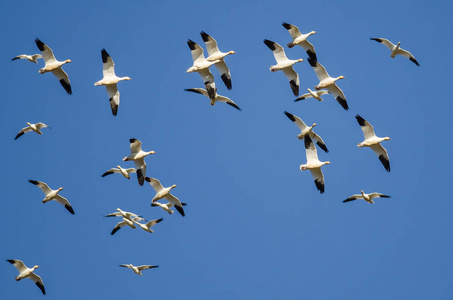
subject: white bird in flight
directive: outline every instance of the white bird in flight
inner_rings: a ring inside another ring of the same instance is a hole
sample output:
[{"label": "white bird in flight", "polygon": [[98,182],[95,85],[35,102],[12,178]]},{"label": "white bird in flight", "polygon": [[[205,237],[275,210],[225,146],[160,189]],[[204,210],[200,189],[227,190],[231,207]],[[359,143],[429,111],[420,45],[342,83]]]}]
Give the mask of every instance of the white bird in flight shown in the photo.
[{"label": "white bird in flight", "polygon": [[42,55],[40,54],[29,55],[23,54],[21,54],[17,56],[13,58],[12,57],[12,61],[20,59],[26,59],[31,62],[36,63],[38,63],[38,59],[42,58]]},{"label": "white bird in flight", "polygon": [[301,46],[306,52],[309,57],[314,60],[317,60],[317,58],[315,50],[313,46],[307,39],[310,35],[312,35],[316,33],[316,31],[312,31],[306,34],[301,34],[297,26],[283,22],[282,24],[285,29],[287,29],[291,36],[293,40],[293,41],[287,44],[288,47],[291,48],[297,45]]},{"label": "white bird in flight", "polygon": [[27,122],[28,126],[21,129],[14,139],[15,140],[22,136],[24,134],[31,131],[35,132],[40,135],[43,133],[40,130],[40,129],[45,128],[50,128],[49,126],[41,122],[39,123],[33,124],[29,122]]},{"label": "white bird in flight", "polygon": [[122,264],[119,266],[124,267],[125,267],[133,270],[134,272],[135,273],[141,276],[143,276],[143,273],[142,275],[141,271],[152,268],[156,268],[159,266],[155,265],[147,265],[135,266],[131,264]]},{"label": "white bird in flight", "polygon": [[151,154],[155,154],[157,152],[153,151],[150,151],[146,152],[141,149],[141,143],[138,139],[133,138],[131,139],[130,140],[130,150],[131,154],[130,155],[123,158],[123,161],[134,161],[135,167],[136,167],[137,177],[139,185],[143,185],[146,175],[146,171],[147,167],[144,158],[149,155]]},{"label": "white bird in flight", "polygon": [[391,52],[391,58],[393,58],[397,55],[399,55],[403,56],[407,58],[418,66],[420,66],[420,65],[413,55],[409,52],[401,48],[400,47],[401,41],[400,43],[399,41],[397,45],[395,45],[388,40],[383,38],[370,38],[370,39],[378,42],[386,46]]},{"label": "white bird in flight", "polygon": [[391,197],[380,193],[375,192],[373,193],[367,194],[362,190],[361,189],[361,194],[355,194],[349,197],[342,202],[344,203],[352,201],[359,199],[363,199],[369,203],[372,204],[375,202],[371,199],[380,198],[389,198]]},{"label": "white bird in flight", "polygon": [[324,193],[325,189],[324,177],[321,168],[323,165],[330,164],[330,161],[323,162],[319,161],[316,148],[314,144],[309,136],[305,136],[304,140],[305,144],[307,163],[305,164],[300,164],[300,170],[302,171],[306,170],[310,170],[312,176],[314,180],[316,186],[320,193]]},{"label": "white bird in flight", "polygon": [[18,276],[15,277],[16,281],[19,281],[25,278],[28,278],[32,280],[40,289],[44,295],[46,294],[43,282],[40,276],[36,275],[34,272],[35,269],[39,268],[38,264],[31,268],[26,267],[24,263],[21,260],[13,259],[6,260],[14,265],[19,272]]},{"label": "white bird in flight", "polygon": [[160,199],[164,198],[165,199],[174,205],[178,212],[183,216],[185,216],[183,206],[179,199],[174,196],[170,193],[171,189],[172,189],[178,186],[177,185],[173,185],[169,187],[165,188],[162,185],[159,180],[154,178],[146,177],[146,181],[150,183],[151,187],[152,186],[156,193],[151,202],[153,203]]},{"label": "white bird in flight", "polygon": [[58,194],[62,189],[63,191],[63,187],[58,188],[60,189],[54,190],[50,189],[48,185],[46,183],[34,180],[29,180],[29,182],[37,186],[44,192],[45,196],[41,203],[45,203],[49,201],[54,200],[59,203],[63,205],[71,214],[74,214],[74,211],[71,205],[67,199],[63,197]]}]

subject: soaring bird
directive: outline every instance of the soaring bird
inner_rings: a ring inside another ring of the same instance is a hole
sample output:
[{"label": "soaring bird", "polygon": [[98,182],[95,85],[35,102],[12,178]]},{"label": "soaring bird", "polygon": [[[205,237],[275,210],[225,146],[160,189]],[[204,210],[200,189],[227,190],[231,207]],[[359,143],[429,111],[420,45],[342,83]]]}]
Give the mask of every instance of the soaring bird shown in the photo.
[{"label": "soaring bird", "polygon": [[307,60],[314,70],[320,82],[315,88],[316,90],[320,90],[324,88],[328,90],[335,98],[338,102],[345,110],[349,109],[346,99],[342,90],[337,86],[335,82],[340,79],[344,79],[345,77],[341,75],[341,76],[334,78],[330,77],[326,70],[320,63],[310,58]]},{"label": "soaring bird", "polygon": [[93,85],[98,86],[106,86],[107,91],[112,112],[115,117],[117,114],[120,101],[120,94],[117,88],[117,82],[125,80],[131,80],[131,78],[126,76],[124,77],[120,77],[116,76],[114,69],[115,64],[110,56],[105,49],[101,49],[101,53],[103,64],[103,80],[98,81]]},{"label": "soaring bird", "polygon": [[43,133],[39,130],[47,127],[50,128],[49,126],[41,122],[40,123],[32,124],[28,122],[27,121],[28,126],[21,129],[14,139],[15,140],[22,136],[24,134],[28,132],[33,131],[40,135]]},{"label": "soaring bird", "polygon": [[132,168],[125,169],[118,165],[117,168],[112,168],[107,171],[104,173],[103,173],[101,177],[106,177],[104,176],[110,175],[114,173],[118,173],[124,176],[125,178],[130,179],[131,179],[129,174],[132,173],[136,173],[138,169]]},{"label": "soaring bird", "polygon": [[232,89],[231,76],[230,71],[225,62],[224,58],[228,55],[237,53],[235,51],[221,52],[218,48],[216,40],[202,30],[201,34],[202,38],[205,43],[207,50],[209,56],[205,59],[208,61],[215,61],[219,60],[219,62],[215,64],[216,68],[221,75],[222,80],[229,91]]},{"label": "soaring bird", "polygon": [[13,58],[12,57],[12,61],[20,59],[26,59],[31,62],[36,63],[38,63],[37,60],[38,59],[42,58],[42,55],[40,54],[29,55],[23,54],[21,54],[17,56]]},{"label": "soaring bird", "polygon": [[119,266],[124,267],[125,267],[133,270],[134,272],[135,273],[141,276],[143,276],[144,275],[140,272],[143,270],[149,269],[152,268],[157,268],[158,266],[151,265],[147,265],[135,266],[131,264],[122,264]]},{"label": "soaring bird", "polygon": [[213,100],[215,99],[216,91],[215,83],[214,81],[214,77],[210,71],[209,72],[209,67],[222,61],[218,59],[210,61],[206,60],[203,53],[203,49],[196,43],[189,39],[187,43],[191,51],[192,56],[193,60],[193,66],[187,69],[187,73],[198,72],[200,75],[204,83],[210,99]]},{"label": "soaring bird", "polygon": [[390,167],[389,158],[388,154],[386,150],[380,143],[391,139],[389,137],[385,137],[381,138],[376,136],[374,132],[373,126],[367,121],[357,114],[356,118],[363,132],[364,136],[364,141],[356,145],[360,148],[363,147],[370,147],[373,151],[376,154],[386,170],[390,173]]},{"label": "soaring bird", "polygon": [[352,201],[359,199],[363,199],[369,203],[372,204],[375,202],[371,199],[380,198],[389,198],[391,197],[380,193],[375,192],[373,193],[367,194],[362,190],[361,189],[361,194],[355,194],[349,197],[342,202],[344,203]]},{"label": "soaring bird", "polygon": [[156,193],[151,202],[153,203],[160,199],[164,198],[165,199],[174,205],[175,207],[182,216],[185,216],[183,206],[179,199],[174,196],[170,193],[171,189],[172,189],[178,186],[177,185],[173,185],[169,187],[165,188],[162,185],[159,180],[154,178],[146,177],[146,181],[150,183],[151,187],[152,186]]},{"label": "soaring bird", "polygon": [[310,170],[312,176],[314,180],[316,186],[320,193],[324,193],[325,189],[324,178],[321,168],[323,165],[330,164],[330,161],[323,162],[319,161],[316,148],[310,137],[307,135],[304,140],[305,144],[307,163],[300,165],[300,170],[302,171],[306,170]]},{"label": "soaring bird", "polygon": [[63,61],[57,61],[53,53],[52,49],[45,44],[37,38],[35,40],[36,44],[41,52],[45,63],[45,66],[39,70],[39,74],[43,74],[48,72],[52,72],[56,76],[60,83],[68,94],[71,95],[72,91],[68,75],[62,68],[64,64],[72,62],[70,59]]},{"label": "soaring bird", "polygon": [[276,43],[272,41],[265,39],[264,42],[273,53],[276,60],[277,64],[270,67],[270,71],[275,72],[281,70],[289,80],[291,88],[293,92],[294,96],[298,96],[299,92],[299,75],[294,70],[292,66],[296,63],[303,61],[303,59],[289,60],[285,54],[283,47]]},{"label": "soaring bird", "polygon": [[134,223],[144,230],[151,233],[155,232],[150,228],[164,220],[162,219],[164,218],[159,218],[161,219],[156,219],[148,222],[145,224],[139,223],[139,222],[134,220]]},{"label": "soaring bird", "polygon": [[303,120],[296,116],[286,111],[284,113],[301,131],[301,132],[297,137],[301,140],[303,140],[305,136],[309,135],[316,143],[319,147],[327,153],[329,151],[328,150],[324,142],[321,137],[314,132],[313,131],[313,127],[317,125],[316,123],[313,123],[312,126],[307,126],[303,121]]},{"label": "soaring bird", "polygon": [[283,22],[282,24],[285,29],[287,29],[291,36],[292,38],[294,40],[286,45],[290,48],[291,48],[297,45],[301,46],[306,52],[309,57],[314,60],[318,60],[317,59],[316,53],[313,46],[307,39],[310,35],[312,35],[316,33],[315,31],[312,31],[306,34],[302,34],[296,26]]},{"label": "soaring bird", "polygon": [[48,185],[46,183],[34,180],[29,180],[29,182],[37,186],[44,192],[45,196],[41,203],[45,203],[49,201],[54,200],[61,204],[72,214],[74,214],[74,211],[71,205],[67,199],[63,197],[58,194],[62,189],[63,191],[63,187],[58,188],[60,189],[54,190],[50,189]]},{"label": "soaring bird", "polygon": [[386,46],[391,52],[391,58],[393,58],[397,55],[401,55],[407,58],[418,66],[420,66],[418,62],[413,55],[409,52],[401,48],[400,47],[401,41],[400,43],[399,41],[397,45],[395,45],[388,40],[383,38],[370,38],[370,39],[378,42]]},{"label": "soaring bird", "polygon": [[146,175],[146,169],[147,167],[144,158],[149,155],[151,154],[155,154],[157,152],[153,151],[150,151],[146,152],[141,149],[141,143],[138,139],[133,138],[131,139],[130,140],[130,149],[131,153],[130,155],[123,158],[123,161],[130,161],[130,160],[134,161],[135,166],[137,170],[137,177],[139,184],[139,185],[143,185]]},{"label": "soaring bird", "polygon": [[322,100],[321,96],[326,94],[330,94],[330,92],[326,90],[313,91],[309,88],[307,89],[309,93],[304,94],[294,100],[294,102],[301,101],[299,100],[304,100],[308,98],[313,98],[319,101],[323,101],[323,98]]},{"label": "soaring bird", "polygon": [[[223,102],[237,109],[237,110],[241,110],[234,101],[227,97],[219,95],[220,94],[215,93],[215,96],[213,100],[211,98],[211,105],[214,106],[216,102]],[[200,88],[192,88],[190,89],[185,89],[185,91],[187,91],[200,94],[209,98],[208,92],[204,89]]]},{"label": "soaring bird", "polygon": [[24,263],[20,260],[13,259],[9,259],[8,262],[14,265],[19,272],[18,276],[15,277],[16,281],[19,281],[25,278],[28,278],[32,280],[40,289],[44,295],[46,294],[43,282],[40,276],[36,275],[34,272],[35,269],[39,268],[38,264],[31,268],[26,267]]}]

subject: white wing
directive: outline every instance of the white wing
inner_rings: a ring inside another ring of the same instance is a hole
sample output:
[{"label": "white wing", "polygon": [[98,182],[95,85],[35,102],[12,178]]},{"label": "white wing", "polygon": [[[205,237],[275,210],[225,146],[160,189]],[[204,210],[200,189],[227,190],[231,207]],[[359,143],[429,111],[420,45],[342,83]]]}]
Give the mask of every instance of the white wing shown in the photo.
[{"label": "white wing", "polygon": [[45,291],[44,285],[42,280],[40,276],[36,275],[35,273],[31,273],[28,277],[29,278],[39,287],[44,295],[46,294]]},{"label": "white wing", "polygon": [[38,181],[33,180],[29,180],[29,182],[39,187],[44,193],[46,195],[50,193],[52,191],[46,183]]},{"label": "white wing", "polygon": [[189,39],[187,43],[188,43],[189,47],[191,50],[192,57],[195,64],[198,63],[205,61],[205,58],[203,53],[203,49],[196,43]]},{"label": "white wing", "polygon": [[24,134],[33,130],[30,128],[32,127],[28,126],[26,127],[25,127],[19,131],[19,132],[14,139],[16,140],[17,139]]},{"label": "white wing", "polygon": [[304,140],[306,152],[307,164],[315,162],[319,162],[319,160],[317,154],[317,150],[313,142],[309,136],[305,136]]},{"label": "white wing", "polygon": [[386,170],[386,171],[390,172],[390,167],[389,158],[388,154],[386,150],[381,144],[377,144],[370,147],[373,151],[376,154]]},{"label": "white wing", "polygon": [[202,31],[201,34],[202,38],[205,43],[207,49],[208,55],[212,55],[213,53],[220,52],[218,48],[216,40],[209,35]]},{"label": "white wing", "polygon": [[74,214],[74,211],[71,205],[67,199],[57,194],[53,199],[54,200],[61,204],[72,214]]},{"label": "white wing", "polygon": [[9,262],[14,265],[19,272],[20,273],[21,273],[27,269],[27,268],[21,260],[17,260],[15,259],[13,260],[6,260]]},{"label": "white wing", "polygon": [[145,181],[147,165],[146,164],[144,158],[139,159],[133,161],[136,167],[137,171],[137,177],[139,184],[139,185],[143,185],[144,181]]},{"label": "white wing", "polygon": [[142,144],[139,140],[132,138],[134,139],[130,139],[130,148],[131,154],[137,153],[141,151],[141,144]]},{"label": "white wing", "polygon": [[317,134],[315,132],[311,131],[309,134],[313,141],[322,149],[327,153],[328,152],[329,152],[324,142],[321,137]]},{"label": "white wing", "polygon": [[298,96],[299,92],[299,86],[300,82],[299,81],[299,77],[298,73],[296,73],[292,67],[289,67],[282,70],[285,75],[288,79],[290,83],[291,88],[293,92],[294,96]]},{"label": "white wing", "polygon": [[290,113],[286,111],[284,113],[292,122],[296,124],[298,128],[302,131],[307,128],[307,126],[303,121],[303,120],[298,117],[297,116]]},{"label": "white wing", "polygon": [[367,121],[360,116],[361,115],[356,115],[356,118],[359,124],[360,125],[364,135],[364,138],[365,140],[376,136],[374,132],[373,126]]},{"label": "white wing", "polygon": [[315,184],[317,188],[320,192],[321,194],[324,193],[325,188],[324,187],[325,185],[323,173],[322,174],[321,168],[316,168],[318,169],[310,169],[310,172],[314,180]]},{"label": "white wing", "polygon": [[37,38],[35,41],[38,47],[41,52],[43,58],[45,62],[45,64],[49,64],[56,62],[52,49],[45,44]]},{"label": "white wing", "polygon": [[69,78],[66,72],[60,67],[51,71],[54,76],[58,79],[60,83],[68,94],[71,95],[72,93],[72,91],[70,83]]},{"label": "white wing", "polygon": [[101,52],[103,63],[103,76],[106,77],[113,77],[117,76],[115,74],[114,67],[115,65],[112,59],[105,49],[102,49]]},{"label": "white wing", "polygon": [[219,63],[215,64],[215,66],[220,74],[221,74],[221,78],[228,90],[232,90],[231,77],[230,71],[226,64],[224,60],[222,59]]},{"label": "white wing", "polygon": [[269,40],[264,40],[264,43],[272,50],[277,63],[285,61],[289,60],[285,54],[283,47],[277,43],[274,42]]},{"label": "white wing", "polygon": [[158,179],[147,177],[146,179],[150,184],[156,192],[157,193],[164,189],[164,188]]},{"label": "white wing", "polygon": [[310,64],[314,70],[320,82],[325,79],[330,77],[327,72],[325,68],[318,62],[310,58],[306,60],[310,63]]},{"label": "white wing", "polygon": [[117,88],[117,84],[112,84],[114,85],[106,85],[106,89],[108,94],[110,106],[111,106],[112,113],[115,117],[117,115],[118,107],[119,109],[120,98],[120,94]]},{"label": "white wing", "polygon": [[374,40],[384,45],[390,50],[392,51],[395,46],[395,45],[388,40],[387,39],[379,38],[371,38],[371,40]]},{"label": "white wing", "polygon": [[301,34],[297,26],[283,22],[282,25],[287,29],[291,36],[293,40],[294,40],[301,35]]},{"label": "white wing", "polygon": [[349,108],[344,94],[342,90],[334,83],[326,87],[326,88],[330,94],[331,93],[340,105],[346,110],[350,109]]}]

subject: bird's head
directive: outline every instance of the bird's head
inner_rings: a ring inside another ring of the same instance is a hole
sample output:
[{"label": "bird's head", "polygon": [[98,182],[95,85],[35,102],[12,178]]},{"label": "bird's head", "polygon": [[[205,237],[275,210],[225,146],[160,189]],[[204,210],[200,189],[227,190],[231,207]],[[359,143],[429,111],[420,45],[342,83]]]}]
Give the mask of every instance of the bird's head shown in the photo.
[{"label": "bird's head", "polygon": [[63,190],[63,187],[61,187],[57,190],[59,191]]},{"label": "bird's head", "polygon": [[236,52],[234,51],[229,51],[228,54],[236,54]]}]

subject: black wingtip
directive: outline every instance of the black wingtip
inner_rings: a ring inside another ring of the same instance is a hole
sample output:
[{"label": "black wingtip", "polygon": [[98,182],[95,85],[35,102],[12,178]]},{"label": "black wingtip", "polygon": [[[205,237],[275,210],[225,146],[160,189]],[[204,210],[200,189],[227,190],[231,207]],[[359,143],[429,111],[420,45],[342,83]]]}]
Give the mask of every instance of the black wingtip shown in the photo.
[{"label": "black wingtip", "polygon": [[163,221],[163,218],[159,218],[161,219],[157,219],[156,222],[157,223],[161,223],[159,222]]},{"label": "black wingtip", "polygon": [[211,37],[203,31],[200,32],[202,33],[200,33],[204,42],[208,42],[209,41],[209,37]]},{"label": "black wingtip", "polygon": [[231,90],[232,88],[231,76],[229,76],[229,75],[225,73],[221,75],[221,78],[228,90]]},{"label": "black wingtip", "polygon": [[292,122],[296,122],[296,120],[293,114],[290,113],[286,111],[284,111],[284,113]]},{"label": "black wingtip", "polygon": [[44,48],[44,44],[43,42],[38,39],[40,38],[36,38],[35,41],[36,45],[37,45],[40,51],[44,51],[45,50]]},{"label": "black wingtip", "polygon": [[183,206],[187,206],[187,203],[183,203],[182,201],[181,205]]},{"label": "black wingtip", "polygon": [[317,179],[314,181],[317,188],[320,192],[322,194],[323,194],[325,190],[324,189],[324,184],[318,179]]},{"label": "black wingtip", "polygon": [[241,111],[241,107],[240,109],[235,103],[227,102],[227,104],[235,108],[240,111]]},{"label": "black wingtip", "polygon": [[175,205],[176,210],[177,210],[184,218],[185,214],[183,207],[178,205]]},{"label": "black wingtip", "polygon": [[144,185],[145,178],[143,174],[141,169],[137,169],[137,177],[139,185],[142,186]]},{"label": "black wingtip", "polygon": [[336,99],[339,104],[343,107],[343,109],[347,111],[348,109],[349,111],[349,109],[346,99],[342,98],[343,97],[338,96]]},{"label": "black wingtip", "polygon": [[326,146],[327,145],[320,143],[322,142],[317,142],[316,144],[324,151],[327,153],[329,152],[329,151]]},{"label": "black wingtip", "polygon": [[73,209],[70,205],[65,205],[65,207],[73,216],[75,213]]},{"label": "black wingtip", "polygon": [[110,104],[113,116],[116,116],[118,111],[119,106],[117,105],[116,104],[113,100],[113,98],[109,98],[109,104]]},{"label": "black wingtip", "polygon": [[61,78],[60,83],[63,87],[67,93],[68,95],[72,95],[72,92],[71,85],[68,83],[63,79],[62,80]]},{"label": "black wingtip", "polygon": [[112,230],[111,235],[113,235],[122,227],[116,227]]},{"label": "black wingtip", "polygon": [[145,179],[147,182],[151,182],[151,178],[149,177],[145,177]]},{"label": "black wingtip", "polygon": [[196,89],[183,89],[186,91],[192,92],[200,94],[201,94],[203,93]]},{"label": "black wingtip", "polygon": [[365,126],[365,119],[364,119],[359,115],[357,114],[355,117],[357,120],[360,126]]},{"label": "black wingtip", "polygon": [[11,263],[12,264],[16,263],[15,262],[15,260],[7,259],[9,260],[5,260]]},{"label": "black wingtip", "polygon": [[312,59],[310,56],[307,60],[309,63],[311,67],[316,67],[317,65],[317,60]]},{"label": "black wingtip", "polygon": [[34,180],[29,180],[29,182],[35,185],[39,185],[39,182]]},{"label": "black wingtip", "polygon": [[109,55],[105,49],[104,47],[101,51],[102,59],[103,63],[107,63],[107,58],[108,60]]},{"label": "black wingtip", "polygon": [[13,139],[16,140],[21,136],[25,133],[24,132],[20,132],[22,133],[17,134],[15,138]]},{"label": "black wingtip", "polygon": [[370,40],[372,40],[376,41],[380,43],[382,42],[382,40],[378,38],[370,38]]},{"label": "black wingtip", "polygon": [[45,289],[43,285],[39,282],[36,282],[36,284],[41,290],[44,296],[45,295],[46,295]]},{"label": "black wingtip", "polygon": [[300,100],[304,100],[307,99],[303,96],[297,98],[293,101],[295,102],[302,101]]},{"label": "black wingtip", "polygon": [[380,154],[379,159],[383,165],[386,171],[389,172],[390,172],[390,165],[389,160],[386,159],[384,155],[381,155]]},{"label": "black wingtip", "polygon": [[104,175],[103,173],[101,177],[106,177],[104,176],[110,175],[114,173],[113,171],[108,171],[104,173]]},{"label": "black wingtip", "polygon": [[285,29],[290,30],[291,28],[291,24],[289,24],[285,22],[283,22],[282,25]]},{"label": "black wingtip", "polygon": [[315,53],[310,50],[306,51],[306,52],[310,59],[317,61],[317,58],[316,53]]},{"label": "black wingtip", "polygon": [[196,49],[195,48],[196,43],[189,39],[187,42],[187,43],[189,47],[192,51]]},{"label": "black wingtip", "polygon": [[298,96],[299,92],[299,87],[296,83],[295,80],[291,80],[290,83],[291,88],[294,95],[294,96]]},{"label": "black wingtip", "polygon": [[133,142],[138,141],[134,138],[130,138],[132,139],[129,139],[130,143],[135,143]]},{"label": "black wingtip", "polygon": [[391,196],[387,195],[380,195],[380,198],[391,198]]},{"label": "black wingtip", "polygon": [[20,59],[18,58],[20,57],[16,57],[12,58],[12,61]]},{"label": "black wingtip", "polygon": [[272,41],[265,39],[264,42],[272,51],[275,51],[276,50],[275,43]]},{"label": "black wingtip", "polygon": [[310,146],[312,143],[312,141],[310,137],[308,136],[310,135],[305,135],[304,140],[304,144],[306,149],[310,148]]},{"label": "black wingtip", "polygon": [[420,66],[420,65],[415,58],[410,57],[409,59],[418,66]]}]

